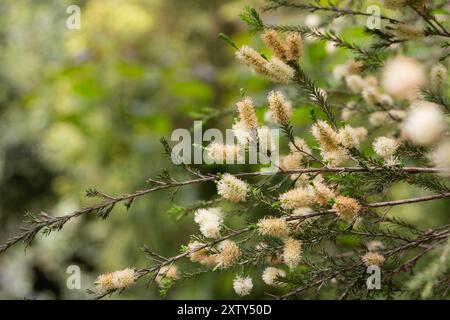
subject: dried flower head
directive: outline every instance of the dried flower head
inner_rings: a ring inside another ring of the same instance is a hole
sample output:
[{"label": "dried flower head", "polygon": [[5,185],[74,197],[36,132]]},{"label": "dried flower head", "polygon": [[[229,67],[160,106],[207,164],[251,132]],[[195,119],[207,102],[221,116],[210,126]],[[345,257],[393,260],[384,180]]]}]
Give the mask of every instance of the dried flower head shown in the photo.
[{"label": "dried flower head", "polygon": [[383,264],[385,260],[384,256],[381,254],[377,252],[367,252],[363,257],[362,255],[362,260],[366,266],[373,266],[371,265],[379,266]]},{"label": "dried flower head", "polygon": [[423,29],[416,26],[404,23],[399,23],[395,25],[395,30],[394,30],[397,37],[401,39],[415,39],[420,38],[424,36],[424,32]]},{"label": "dried flower head", "polygon": [[288,224],[284,218],[278,218],[266,217],[264,218],[259,220],[257,225],[259,234],[263,236],[282,237],[286,237],[289,233],[289,228]]},{"label": "dried flower head", "polygon": [[303,44],[301,36],[299,33],[290,33],[286,38],[285,43],[286,41],[286,57],[288,61],[294,60],[298,60],[302,55],[303,51]]},{"label": "dried flower head", "polygon": [[253,286],[252,278],[248,276],[247,277],[237,276],[236,276],[233,281],[233,288],[237,295],[241,296],[245,296],[250,294],[252,290]]},{"label": "dried flower head", "polygon": [[278,276],[279,277],[285,277],[286,275],[285,271],[281,269],[273,267],[268,267],[263,271],[262,278],[263,280],[267,285],[272,286],[276,286],[280,285],[277,281]]},{"label": "dried flower head", "polygon": [[195,212],[194,217],[194,221],[200,226],[200,230],[203,235],[208,238],[216,238],[220,237],[220,230],[222,226],[223,220],[223,213],[221,208],[211,208],[207,209],[200,209]]},{"label": "dried flower head", "polygon": [[248,97],[247,97],[242,100],[236,103],[237,107],[241,121],[242,125],[247,129],[257,129],[259,126],[258,120],[255,112],[255,108],[252,100]]},{"label": "dried flower head", "polygon": [[282,93],[279,91],[273,91],[269,93],[268,98],[269,105],[274,123],[281,125],[289,123],[290,118],[292,113],[292,109],[291,102],[286,100]]},{"label": "dried flower head", "polygon": [[311,152],[311,150],[305,140],[299,137],[294,137],[294,142],[289,142],[289,148],[292,154],[293,153],[298,153],[302,155],[304,155],[305,152],[310,154]]},{"label": "dried flower head", "polygon": [[361,209],[359,202],[355,199],[348,197],[342,196],[338,196],[335,200],[335,204],[333,205],[333,209],[336,210],[336,215],[343,220],[349,223],[353,221],[358,215]]},{"label": "dried flower head", "polygon": [[234,241],[230,240],[223,240],[225,241],[221,241],[218,245],[218,249],[220,253],[217,256],[217,265],[222,268],[228,268],[234,265],[242,254],[240,249],[239,247]]},{"label": "dried flower head", "polygon": [[358,148],[360,143],[360,140],[357,131],[352,127],[348,125],[344,126],[345,127],[340,128],[338,133],[340,142],[344,147],[349,148]]},{"label": "dried flower head", "polygon": [[313,191],[309,188],[298,187],[298,188],[293,189],[284,193],[279,196],[279,200],[283,209],[287,210],[291,210],[302,207],[307,207],[312,204],[313,196]]},{"label": "dried flower head", "polygon": [[402,99],[413,99],[417,98],[419,90],[425,82],[425,74],[423,66],[419,62],[412,58],[404,56],[398,56],[387,61],[382,72],[382,86],[388,93],[397,98]]},{"label": "dried flower head", "polygon": [[403,136],[415,144],[422,146],[428,146],[439,140],[446,127],[444,119],[444,115],[439,105],[430,102],[422,101],[417,101],[412,104],[410,111],[402,124],[402,130]]},{"label": "dried flower head", "polygon": [[217,187],[218,193],[221,197],[227,200],[234,202],[245,202],[247,194],[249,190],[249,187],[246,182],[239,179],[230,174],[224,173],[222,177],[217,183]]},{"label": "dried flower head", "polygon": [[291,238],[289,238],[284,240],[283,253],[283,260],[286,265],[290,268],[292,269],[298,266],[299,262],[300,264],[302,249],[302,244],[300,240],[298,240]]},{"label": "dried flower head", "polygon": [[284,41],[275,30],[268,30],[264,33],[263,33],[261,37],[265,45],[273,52],[275,56],[284,61],[288,60],[287,57],[287,48],[284,42]]},{"label": "dried flower head", "polygon": [[233,162],[240,158],[240,150],[239,145],[231,144],[224,144],[213,142],[207,148],[208,153],[208,157],[212,160],[219,163],[228,162]]},{"label": "dried flower head", "polygon": [[384,3],[387,8],[393,10],[399,9],[406,6],[408,0],[384,0]]},{"label": "dried flower head", "polygon": [[440,90],[442,87],[447,77],[447,71],[446,67],[442,64],[437,64],[432,67],[430,74],[430,79],[431,85],[434,90]]}]

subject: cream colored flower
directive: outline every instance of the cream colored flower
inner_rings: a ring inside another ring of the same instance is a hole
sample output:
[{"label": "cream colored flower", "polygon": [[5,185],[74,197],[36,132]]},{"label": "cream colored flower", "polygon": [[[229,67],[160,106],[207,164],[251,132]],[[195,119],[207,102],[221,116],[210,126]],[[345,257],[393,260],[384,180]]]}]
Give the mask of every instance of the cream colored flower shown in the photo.
[{"label": "cream colored flower", "polygon": [[382,72],[382,86],[388,93],[399,99],[409,99],[411,100],[417,98],[420,88],[425,84],[425,74],[423,66],[419,62],[412,58],[404,56],[398,56],[387,61]]},{"label": "cream colored flower", "polygon": [[381,254],[377,252],[367,252],[363,257],[362,255],[362,260],[366,266],[373,266],[371,265],[379,266],[383,264],[385,260],[384,256]]},{"label": "cream colored flower", "polygon": [[285,277],[286,275],[285,271],[281,269],[273,267],[267,267],[263,272],[262,278],[265,283],[270,286],[278,286],[281,284],[276,281],[278,277]]},{"label": "cream colored flower", "polygon": [[283,94],[279,91],[271,91],[268,96],[269,106],[271,111],[273,122],[277,124],[281,125],[289,123],[290,118],[292,113],[292,109],[291,102],[286,100]]},{"label": "cream colored flower", "polygon": [[244,277],[240,276],[236,276],[233,281],[233,288],[237,295],[241,296],[245,296],[250,294],[252,290],[253,286],[252,278],[248,277],[250,276]]},{"label": "cream colored flower", "polygon": [[417,101],[413,103],[410,110],[402,125],[402,132],[405,138],[406,138],[416,145],[427,146],[431,145],[440,139],[446,127],[444,119],[444,115],[439,105],[430,102],[422,101]]},{"label": "cream colored flower", "polygon": [[259,219],[257,226],[259,234],[263,236],[282,237],[286,237],[289,233],[289,229],[288,224],[284,218],[283,218],[266,217],[260,220]]},{"label": "cream colored flower", "polygon": [[226,173],[222,177],[217,183],[217,187],[218,193],[221,197],[227,200],[234,202],[245,202],[247,194],[249,191],[249,187],[247,183],[237,178],[230,174]]},{"label": "cream colored flower", "polygon": [[333,205],[333,209],[336,210],[336,215],[343,220],[349,223],[356,219],[361,209],[361,207],[357,200],[354,199],[349,197],[342,196],[338,196],[335,200],[335,204]]},{"label": "cream colored flower", "polygon": [[283,209],[288,210],[292,210],[301,207],[306,207],[311,205],[313,200],[313,191],[309,188],[305,188],[299,187],[294,189],[293,189],[284,193],[279,196],[279,200]]}]

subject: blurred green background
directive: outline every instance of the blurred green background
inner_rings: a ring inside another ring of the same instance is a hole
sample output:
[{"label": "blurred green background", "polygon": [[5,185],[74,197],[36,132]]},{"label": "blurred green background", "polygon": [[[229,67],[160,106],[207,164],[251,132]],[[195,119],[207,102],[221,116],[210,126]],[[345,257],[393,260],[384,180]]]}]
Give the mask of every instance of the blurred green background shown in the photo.
[{"label": "blurred green background", "polygon": [[[239,45],[249,43],[262,50],[260,38],[249,34],[237,16],[246,3],[260,8],[264,1],[198,0],[108,0],[62,1],[1,0],[0,8],[0,242],[16,232],[25,212],[45,211],[55,215],[67,213],[92,202],[83,194],[90,185],[110,194],[120,194],[146,187],[145,180],[160,173],[162,168],[171,166],[162,153],[159,137],[170,135],[174,128],[190,128],[198,113],[206,108],[220,110],[232,107],[239,98],[241,87],[261,105],[271,85],[256,77],[235,61],[233,49],[218,38],[219,31],[229,34]],[[160,192],[137,200],[128,212],[119,205],[105,222],[91,215],[68,223],[61,232],[52,234],[48,237],[38,236],[32,246],[25,251],[18,245],[0,257],[0,298],[35,298],[39,299],[88,298],[85,289],[92,288],[94,279],[100,273],[131,267],[145,267],[148,263],[140,249],[144,244],[167,257],[178,254],[181,244],[189,243],[189,235],[198,231],[190,217],[177,222],[168,212],[171,206],[168,192]],[[235,297],[231,283],[234,275],[230,272],[207,274],[173,288],[166,298],[212,299]],[[303,61],[315,79],[321,79],[321,85],[329,85],[332,66],[345,61],[351,55],[340,49],[330,54],[323,43],[310,43]],[[211,184],[182,189],[175,199],[176,203],[189,204],[200,198],[208,199],[215,193]],[[160,295],[154,285],[147,289],[144,281],[114,298],[157,299]],[[82,290],[68,290],[66,286],[66,267],[77,264],[82,270]],[[73,3],[81,7],[81,30],[66,29],[67,7]],[[299,134],[308,131],[310,108],[298,108],[294,116]],[[292,16],[282,10],[283,21],[278,13],[266,13],[265,18],[272,22],[303,22],[305,17],[297,12]],[[231,127],[232,116],[213,119],[207,126],[222,128]],[[343,30],[355,41],[363,40],[359,25]],[[265,297],[261,281],[254,281],[255,285],[251,298]],[[401,186],[395,191],[397,197],[405,197],[414,191]],[[440,221],[425,221],[431,225]]]}]

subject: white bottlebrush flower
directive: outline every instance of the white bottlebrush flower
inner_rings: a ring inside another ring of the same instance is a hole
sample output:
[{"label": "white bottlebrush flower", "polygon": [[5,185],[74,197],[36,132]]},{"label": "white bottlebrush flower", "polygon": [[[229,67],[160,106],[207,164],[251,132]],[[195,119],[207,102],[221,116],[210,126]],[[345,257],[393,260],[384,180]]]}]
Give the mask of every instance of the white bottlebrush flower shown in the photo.
[{"label": "white bottlebrush flower", "polygon": [[405,138],[409,139],[412,142],[417,145],[424,146],[428,146],[434,143],[441,138],[441,136],[445,129],[444,115],[440,107],[436,104],[424,101],[416,101],[412,106],[402,125],[402,132]]},{"label": "white bottlebrush flower", "polygon": [[305,188],[299,187],[294,189],[293,189],[284,193],[279,196],[279,200],[283,209],[288,210],[292,210],[301,207],[306,207],[312,205],[313,195],[313,191],[309,188]]},{"label": "white bottlebrush flower", "polygon": [[396,120],[403,120],[405,118],[407,114],[405,110],[396,109],[392,109],[388,111],[389,117],[390,117]]},{"label": "white bottlebrush flower", "polygon": [[382,136],[375,139],[373,143],[373,148],[376,154],[386,160],[391,158],[399,147],[399,145],[396,139],[391,138]]},{"label": "white bottlebrush flower", "polygon": [[237,276],[236,276],[233,281],[233,287],[236,294],[240,296],[245,296],[250,294],[252,290],[253,286],[252,278],[248,276],[247,277]]},{"label": "white bottlebrush flower", "polygon": [[367,242],[366,246],[369,251],[378,251],[385,248],[383,243],[380,241],[374,240]]},{"label": "white bottlebrush flower", "polygon": [[178,267],[175,265],[169,265],[161,267],[156,277],[155,276],[155,281],[158,285],[160,288],[164,287],[165,283],[178,279],[179,279],[180,274],[179,273]]},{"label": "white bottlebrush flower", "polygon": [[386,8],[393,10],[396,10],[406,6],[408,0],[383,0],[384,4],[385,4]]},{"label": "white bottlebrush flower", "polygon": [[355,93],[359,93],[363,91],[364,90],[366,86],[365,82],[360,75],[349,75],[345,77],[346,84],[349,89],[353,92]]},{"label": "white bottlebrush flower", "polygon": [[380,92],[377,87],[366,87],[361,93],[362,96],[365,102],[369,105],[373,106],[379,104],[381,104],[381,100],[382,96]]},{"label": "white bottlebrush flower", "polygon": [[294,32],[295,33],[291,33],[285,38],[287,59],[288,61],[297,60],[302,56],[303,50],[303,42],[300,33]]},{"label": "white bottlebrush flower", "polygon": [[265,45],[272,51],[275,56],[284,61],[288,60],[287,57],[287,48],[285,44],[283,39],[280,36],[277,31],[273,30],[268,30],[263,33],[261,37]]},{"label": "white bottlebrush flower", "polygon": [[190,261],[197,263],[202,263],[208,256],[208,252],[206,248],[204,248],[205,244],[198,241],[192,241],[187,246],[189,253],[188,258],[189,256]]},{"label": "white bottlebrush flower", "polygon": [[220,253],[216,256],[217,266],[218,266],[222,268],[228,268],[234,265],[242,254],[242,253],[238,245],[234,241],[230,240],[222,240],[217,246],[218,249]]},{"label": "white bottlebrush flower", "polygon": [[340,142],[344,147],[349,148],[358,148],[360,143],[359,137],[357,131],[352,127],[348,125],[345,126],[341,128],[340,128],[338,133]]},{"label": "white bottlebrush flower", "polygon": [[300,262],[301,259],[302,245],[301,241],[291,238],[289,238],[284,240],[283,253],[282,258],[283,256],[283,262],[291,269],[297,267]]},{"label": "white bottlebrush flower", "polygon": [[292,113],[292,109],[291,102],[286,100],[283,94],[279,91],[273,91],[269,93],[268,98],[269,106],[271,111],[273,122],[277,124],[281,125],[289,123],[290,118]]},{"label": "white bottlebrush flower", "polygon": [[222,226],[223,220],[223,213],[221,208],[210,208],[206,209],[200,209],[195,212],[194,217],[194,221],[200,226],[200,230],[203,235],[208,238],[218,238],[220,235],[220,230]]},{"label": "white bottlebrush flower", "polygon": [[357,137],[359,142],[361,143],[362,142],[366,139],[368,132],[366,128],[364,127],[357,127],[353,129],[353,130]]},{"label": "white bottlebrush flower", "polygon": [[208,157],[212,160],[219,163],[228,162],[233,162],[240,158],[240,150],[239,145],[224,144],[213,142],[207,147],[208,153]]},{"label": "white bottlebrush flower", "polygon": [[272,134],[272,130],[268,127],[264,126],[257,130],[257,138],[259,146],[259,151],[263,153],[264,154],[266,154],[274,152],[277,148],[274,138]]},{"label": "white bottlebrush flower", "polygon": [[436,90],[440,90],[442,86],[445,82],[447,78],[447,71],[446,67],[442,64],[437,64],[432,67],[430,74],[430,80],[432,88]]},{"label": "white bottlebrush flower", "polygon": [[259,126],[258,120],[255,112],[255,108],[252,100],[248,97],[247,97],[242,100],[236,103],[237,108],[238,110],[241,123],[245,128],[250,129],[257,129]]},{"label": "white bottlebrush flower", "polygon": [[254,71],[259,74],[263,75],[267,77],[269,74],[269,64],[267,60],[262,57],[259,53],[249,46],[245,45],[240,47],[240,48],[236,53],[236,58],[248,66]]},{"label": "white bottlebrush flower", "polygon": [[254,131],[248,128],[242,120],[235,122],[232,127],[233,133],[237,140],[240,145],[245,146],[252,142],[254,139]]},{"label": "white bottlebrush flower", "polygon": [[342,164],[346,161],[350,159],[350,158],[346,150],[342,149],[336,149],[332,150],[326,151],[321,151],[321,155],[324,161],[325,160],[326,161],[328,166],[331,167],[336,167]]},{"label": "white bottlebrush flower", "polygon": [[361,210],[361,206],[357,200],[349,197],[342,196],[338,196],[335,200],[335,204],[333,205],[333,209],[336,210],[336,215],[343,220],[349,223],[355,220],[358,215],[360,210]]},{"label": "white bottlebrush flower", "polygon": [[341,112],[341,116],[342,120],[347,121],[349,120],[357,115],[357,111],[356,110],[345,107],[346,108],[343,108]]},{"label": "white bottlebrush flower", "polygon": [[419,90],[425,82],[425,74],[423,66],[417,61],[412,58],[404,56],[398,56],[389,60],[388,60],[383,69],[382,74],[382,85],[386,92],[399,99],[413,99],[417,98]]},{"label": "white bottlebrush flower", "polygon": [[440,143],[432,153],[431,155],[431,159],[433,163],[436,167],[445,169],[450,170],[450,141],[448,140]]},{"label": "white bottlebrush flower", "polygon": [[247,183],[237,178],[230,174],[225,173],[217,183],[217,187],[218,193],[221,197],[227,200],[234,202],[245,202],[247,194],[249,191],[249,187]]},{"label": "white bottlebrush flower", "polygon": [[325,51],[328,52],[326,53],[330,55],[332,54],[336,51],[337,47],[333,42],[327,42],[325,46]]},{"label": "white bottlebrush flower", "polygon": [[289,233],[289,227],[287,221],[283,218],[279,218],[265,217],[267,218],[260,219],[257,224],[258,232],[261,236],[282,237],[280,238],[287,236]]},{"label": "white bottlebrush flower", "polygon": [[294,77],[295,72],[294,69],[278,58],[276,57],[271,57],[268,68],[268,78],[274,82],[278,82],[282,84],[286,84],[291,83]]},{"label": "white bottlebrush flower", "polygon": [[276,281],[278,277],[285,277],[286,275],[285,271],[281,269],[273,267],[268,267],[263,271],[262,278],[263,280],[267,285],[272,286],[277,286],[280,284]]},{"label": "white bottlebrush flower", "polygon": [[348,75],[349,75],[348,68],[346,65],[336,65],[333,69],[332,73],[335,80],[340,81]]},{"label": "white bottlebrush flower", "polygon": [[335,196],[333,190],[328,187],[325,183],[323,179],[319,174],[313,181],[312,188],[314,192],[314,203],[316,203],[322,205],[326,205],[330,199],[334,198]]}]

